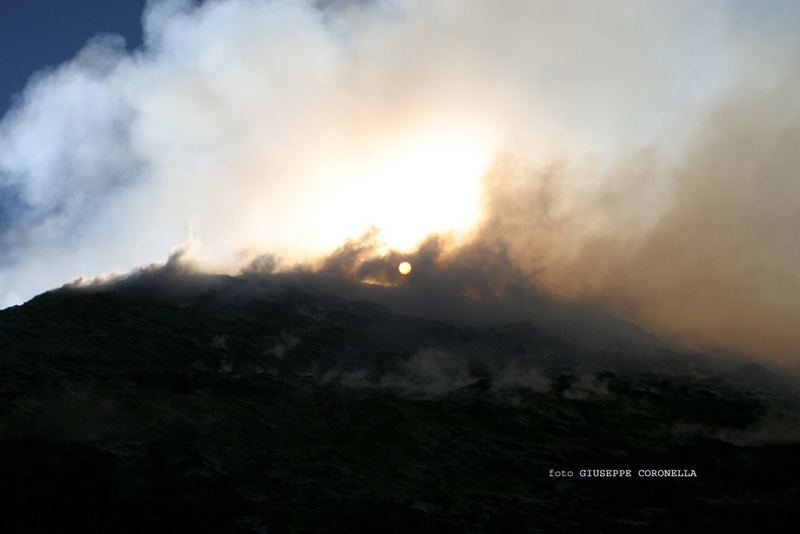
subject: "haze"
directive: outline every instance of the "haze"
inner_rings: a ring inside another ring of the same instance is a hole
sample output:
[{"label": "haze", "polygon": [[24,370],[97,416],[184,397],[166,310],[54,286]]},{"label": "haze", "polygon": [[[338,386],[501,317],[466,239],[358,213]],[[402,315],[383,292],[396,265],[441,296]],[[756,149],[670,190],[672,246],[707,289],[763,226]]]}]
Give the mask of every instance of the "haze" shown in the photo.
[{"label": "haze", "polygon": [[399,1],[154,1],[144,10],[144,45],[130,53],[116,36],[97,36],[70,62],[35,74],[0,124],[0,306],[14,305],[76,277],[125,271],[163,259],[179,248],[202,270],[233,273],[265,252],[280,258],[280,266],[314,265],[344,242],[375,227],[382,231],[370,254],[387,258],[403,250],[416,257],[416,246],[431,233],[441,234],[440,265],[477,245],[496,247],[536,287],[559,298],[593,302],[655,333],[694,347],[728,349],[795,366],[800,318],[800,208],[800,53],[800,5],[790,2],[665,2]]}]

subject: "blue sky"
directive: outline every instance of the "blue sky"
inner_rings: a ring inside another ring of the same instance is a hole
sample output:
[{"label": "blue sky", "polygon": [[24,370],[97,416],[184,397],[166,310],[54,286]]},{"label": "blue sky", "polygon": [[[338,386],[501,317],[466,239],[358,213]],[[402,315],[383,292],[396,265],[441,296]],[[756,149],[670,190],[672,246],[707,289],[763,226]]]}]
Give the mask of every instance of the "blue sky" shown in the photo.
[{"label": "blue sky", "polygon": [[[69,2],[62,0],[1,0],[0,5],[0,118],[6,113],[13,101],[24,89],[32,74],[56,66],[70,59],[94,36],[100,33],[113,33],[124,37],[129,48],[136,47],[141,43],[141,15],[146,0],[120,0],[112,2],[105,0],[81,0],[77,2]],[[0,228],[14,216],[13,210],[18,207],[10,191],[0,189]]]},{"label": "blue sky", "polygon": [[0,5],[0,88],[0,108],[5,112],[13,95],[22,91],[31,74],[45,67],[57,65],[71,58],[96,33],[114,33],[124,36],[129,46],[137,46],[141,40],[141,28],[140,19],[145,0],[81,0],[77,1],[53,0],[1,0]]},{"label": "blue sky", "polygon": [[[0,0],[0,259],[0,309],[79,277],[105,276],[162,261],[176,248],[191,251],[194,263],[211,272],[235,272],[251,254],[271,253],[291,263],[322,255],[373,225],[382,229],[417,225],[424,230],[470,230],[468,221],[442,228],[439,215],[464,212],[470,221],[508,212],[518,218],[490,237],[502,240],[525,273],[552,273],[544,288],[584,296],[632,311],[626,318],[648,328],[752,352],[796,355],[800,253],[792,240],[800,227],[797,149],[800,137],[800,3],[732,0],[611,1],[573,0],[391,0],[332,2],[337,8],[319,9],[319,0],[172,0],[152,2],[145,17],[146,46],[141,47],[143,0]],[[516,213],[505,205],[475,206],[466,194],[497,153],[520,164],[494,172],[493,181],[518,183],[532,198],[508,203],[532,208]],[[100,33],[123,36],[126,46],[118,38],[92,39]]]}]

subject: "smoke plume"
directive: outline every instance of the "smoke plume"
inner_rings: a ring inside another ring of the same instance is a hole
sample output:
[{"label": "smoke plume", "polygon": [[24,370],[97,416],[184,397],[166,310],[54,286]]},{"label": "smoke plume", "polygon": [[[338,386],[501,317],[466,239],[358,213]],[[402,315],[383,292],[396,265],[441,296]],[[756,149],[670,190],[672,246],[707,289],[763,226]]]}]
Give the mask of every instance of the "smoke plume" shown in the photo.
[{"label": "smoke plume", "polygon": [[[427,277],[429,287],[455,287],[469,296],[494,295],[496,301],[513,302],[516,286],[543,302],[575,301],[606,309],[657,334],[697,348],[726,348],[793,365],[800,340],[800,252],[795,235],[800,231],[800,54],[800,7],[793,3],[677,2],[592,2],[407,0],[340,1],[222,0],[202,2],[152,1],[143,14],[144,46],[131,52],[117,36],[97,36],[68,63],[35,74],[0,123],[0,306],[13,305],[77,276],[126,271],[165,257],[180,246],[202,271],[227,272],[307,266],[330,274],[386,284],[398,283],[395,260],[414,258],[414,276]],[[341,244],[375,226],[383,237]]]}]

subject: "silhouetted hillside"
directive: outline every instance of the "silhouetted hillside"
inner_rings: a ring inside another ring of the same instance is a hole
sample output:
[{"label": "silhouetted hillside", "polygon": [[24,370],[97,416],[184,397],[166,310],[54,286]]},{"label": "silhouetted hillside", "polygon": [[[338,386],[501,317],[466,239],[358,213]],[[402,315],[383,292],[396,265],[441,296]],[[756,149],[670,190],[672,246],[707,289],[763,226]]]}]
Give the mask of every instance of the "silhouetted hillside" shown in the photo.
[{"label": "silhouetted hillside", "polygon": [[[102,531],[107,532],[377,532],[728,531],[775,531],[793,524],[800,483],[800,401],[784,387],[774,387],[765,368],[724,371],[702,356],[669,351],[655,341],[646,354],[619,345],[576,342],[563,332],[530,322],[463,326],[403,314],[361,298],[390,289],[357,286],[336,292],[329,281],[273,276],[260,279],[187,277],[169,293],[139,280],[88,289],[63,289],[43,294],[27,304],[0,312],[0,462],[3,475],[0,526],[4,532]],[[632,478],[580,478],[580,469],[632,469]],[[695,470],[697,477],[640,478],[638,469]],[[572,478],[549,477],[550,470],[573,470]]]}]

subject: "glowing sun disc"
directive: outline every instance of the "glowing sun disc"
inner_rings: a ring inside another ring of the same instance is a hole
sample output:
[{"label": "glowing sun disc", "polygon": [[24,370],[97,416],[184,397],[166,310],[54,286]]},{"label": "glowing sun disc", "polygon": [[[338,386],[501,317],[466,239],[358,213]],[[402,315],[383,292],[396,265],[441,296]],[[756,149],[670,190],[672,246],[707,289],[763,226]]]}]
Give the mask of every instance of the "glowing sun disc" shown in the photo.
[{"label": "glowing sun disc", "polygon": [[398,267],[398,271],[403,275],[407,275],[411,272],[412,268],[410,263],[406,261],[404,261],[400,263]]}]

